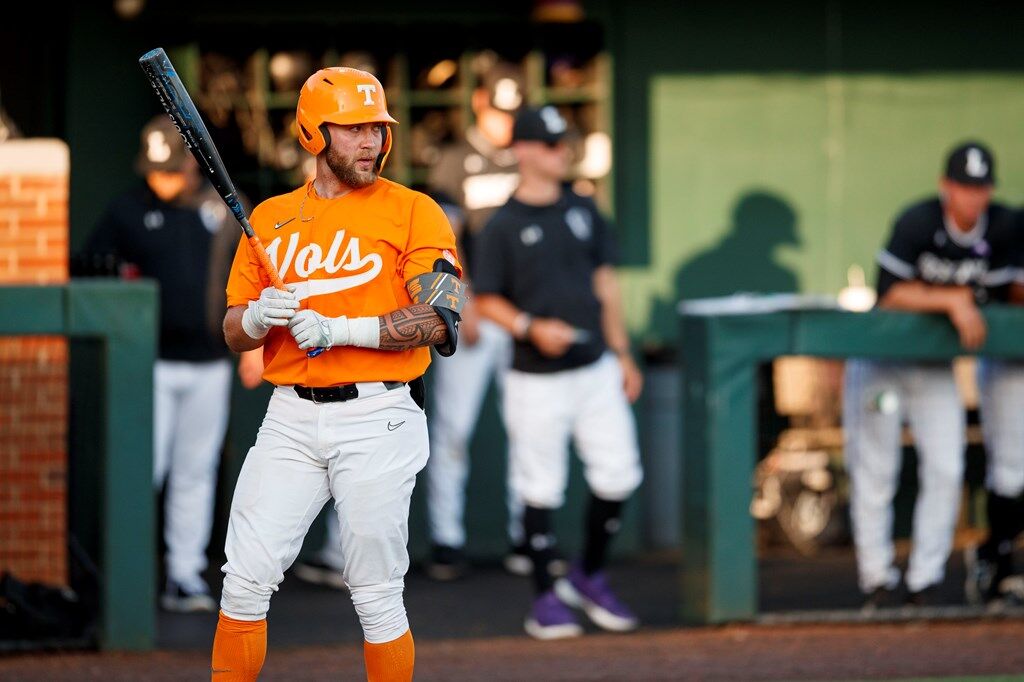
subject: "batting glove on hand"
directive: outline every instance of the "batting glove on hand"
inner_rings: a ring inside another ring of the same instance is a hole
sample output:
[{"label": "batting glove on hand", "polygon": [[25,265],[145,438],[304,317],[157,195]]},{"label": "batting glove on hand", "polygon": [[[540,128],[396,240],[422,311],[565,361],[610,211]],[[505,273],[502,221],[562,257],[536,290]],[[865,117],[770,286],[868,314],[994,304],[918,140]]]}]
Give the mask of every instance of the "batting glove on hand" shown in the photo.
[{"label": "batting glove on hand", "polygon": [[298,312],[289,323],[290,332],[295,339],[300,349],[320,348],[329,349],[334,346],[341,346],[345,345],[376,349],[380,347],[380,333],[378,317],[363,317],[351,318],[343,316],[334,318],[324,316],[314,311],[306,309]]},{"label": "batting glove on hand", "polygon": [[349,341],[349,330],[348,319],[344,316],[334,318],[324,316],[312,310],[305,309],[297,312],[288,324],[290,332],[295,339],[300,349],[305,350],[313,348],[329,349],[336,345],[347,345]]},{"label": "batting glove on hand", "polygon": [[288,291],[283,291],[269,286],[262,291],[259,300],[248,302],[248,307],[243,313],[241,320],[242,326],[247,335],[254,339],[264,338],[272,326],[285,326],[294,315],[299,307],[299,302],[294,293],[295,285],[288,285]]}]

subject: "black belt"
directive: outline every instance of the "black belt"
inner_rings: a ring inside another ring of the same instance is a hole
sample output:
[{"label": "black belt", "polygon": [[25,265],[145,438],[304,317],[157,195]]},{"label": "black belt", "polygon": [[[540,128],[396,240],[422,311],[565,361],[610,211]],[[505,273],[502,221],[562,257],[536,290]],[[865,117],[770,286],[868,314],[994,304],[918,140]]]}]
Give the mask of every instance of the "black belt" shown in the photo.
[{"label": "black belt", "polygon": [[[357,386],[355,383],[331,387],[309,387],[297,385],[293,387],[297,395],[302,398],[317,403],[343,402],[360,397]],[[383,385],[388,390],[393,390],[404,386],[406,382],[394,381],[383,381]]]}]

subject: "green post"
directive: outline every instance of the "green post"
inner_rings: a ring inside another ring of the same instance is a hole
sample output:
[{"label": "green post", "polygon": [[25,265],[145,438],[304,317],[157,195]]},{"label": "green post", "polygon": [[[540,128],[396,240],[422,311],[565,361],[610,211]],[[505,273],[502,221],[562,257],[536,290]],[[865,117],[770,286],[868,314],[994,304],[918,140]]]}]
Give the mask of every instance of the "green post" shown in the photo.
[{"label": "green post", "polygon": [[139,650],[152,648],[155,630],[155,525],[152,462],[153,430],[153,373],[156,345],[156,287],[151,283],[126,284],[108,280],[77,281],[68,287],[68,330],[71,335],[98,336],[104,338],[103,371],[106,385],[105,444],[101,520],[103,573],[101,646],[108,649]]},{"label": "green post", "polygon": [[783,351],[790,337],[785,318],[771,314],[723,317],[683,316],[684,423],[683,436],[683,589],[682,616],[685,622],[720,622],[749,618],[757,609],[756,558],[753,551],[755,525],[748,511],[753,470],[756,462],[756,377],[758,365],[765,356]]},{"label": "green post", "polygon": [[[0,334],[15,335],[44,334],[98,340],[102,345],[100,374],[106,385],[95,390],[106,397],[101,414],[102,453],[99,476],[91,477],[100,482],[100,490],[94,492],[100,537],[101,604],[99,644],[105,649],[142,650],[153,648],[155,629],[155,524],[152,470],[153,369],[156,351],[157,306],[156,285],[147,281],[127,283],[113,280],[83,280],[60,286],[0,287]],[[73,456],[76,434],[72,433],[69,457]]]}]

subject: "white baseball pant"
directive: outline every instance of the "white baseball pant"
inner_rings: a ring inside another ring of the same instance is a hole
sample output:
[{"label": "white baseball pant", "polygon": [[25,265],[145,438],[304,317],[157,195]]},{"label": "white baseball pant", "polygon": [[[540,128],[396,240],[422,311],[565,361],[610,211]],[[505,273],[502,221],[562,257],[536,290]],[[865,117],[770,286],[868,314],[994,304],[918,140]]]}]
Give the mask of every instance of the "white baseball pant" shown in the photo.
[{"label": "white baseball pant", "polygon": [[568,444],[571,435],[584,466],[584,475],[590,489],[598,498],[611,501],[626,500],[636,489],[643,479],[634,418],[624,392],[621,366],[613,354],[608,353],[587,366],[551,373],[532,373],[510,370],[505,378],[504,415],[510,443],[510,462],[513,488],[519,498],[532,507],[557,508],[563,504],[568,475]]},{"label": "white baseball pant", "polygon": [[[465,544],[464,508],[466,483],[469,472],[469,445],[484,399],[493,376],[501,393],[504,377],[511,360],[511,336],[501,327],[487,319],[479,322],[480,338],[474,345],[462,344],[454,356],[437,359],[431,366],[431,394],[426,407],[430,416],[430,457],[427,466],[429,530],[434,544],[460,548]],[[522,538],[521,522],[522,506],[508,489],[509,520],[508,533],[514,543]]]},{"label": "white baseball pant", "polygon": [[342,539],[340,525],[336,514],[328,514],[326,518],[324,542],[317,554],[318,559],[337,571],[344,572],[345,558],[342,546]]},{"label": "white baseball pant", "polygon": [[980,414],[987,458],[986,479],[986,488],[1003,497],[1014,498],[1024,493],[1024,364],[992,359],[980,359],[978,367],[978,379],[980,399]]},{"label": "white baseball pant", "polygon": [[367,642],[376,643],[392,641],[409,629],[402,594],[409,562],[407,550],[409,505],[417,473],[425,466],[429,450],[425,415],[412,399],[407,386],[388,391],[381,382],[358,383],[360,397],[351,401],[317,404],[298,397],[290,386],[275,389],[256,440],[243,465],[234,493],[226,542],[225,576],[221,607],[228,616],[242,620],[260,620],[266,616],[271,598],[297,554],[310,525],[328,499],[334,497],[345,561],[344,575]]},{"label": "white baseball pant", "polygon": [[916,592],[942,581],[951,548],[962,490],[965,442],[965,410],[958,393],[950,365],[902,364],[850,359],[846,364],[843,414],[847,465],[851,486],[851,513],[861,591],[867,593],[881,586],[895,588],[900,576],[894,562],[892,502],[897,489],[901,462],[901,430],[904,419],[909,421],[917,450],[919,488],[913,516],[912,547],[906,578],[907,589]]},{"label": "white baseball pant", "polygon": [[228,358],[206,362],[157,360],[154,370],[154,485],[158,490],[166,480],[164,537],[167,549],[165,561],[168,577],[176,582],[187,584],[196,582],[207,565],[206,549],[210,539],[219,458],[227,425],[230,404],[231,364]]}]

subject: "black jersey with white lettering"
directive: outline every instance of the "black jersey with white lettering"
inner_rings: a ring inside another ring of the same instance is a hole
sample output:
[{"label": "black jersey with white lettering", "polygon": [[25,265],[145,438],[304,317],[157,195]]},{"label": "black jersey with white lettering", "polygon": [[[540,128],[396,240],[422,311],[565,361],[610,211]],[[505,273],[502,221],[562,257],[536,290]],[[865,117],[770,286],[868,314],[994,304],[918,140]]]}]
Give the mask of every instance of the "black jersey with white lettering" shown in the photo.
[{"label": "black jersey with white lettering", "polygon": [[535,206],[522,203],[513,197],[495,213],[479,237],[476,247],[477,272],[474,289],[480,294],[497,294],[506,298],[518,308],[536,317],[553,317],[568,322],[578,330],[578,340],[563,357],[546,358],[528,341],[516,341],[512,367],[521,371],[539,373],[559,371],[589,364],[597,360],[606,349],[601,324],[601,306],[593,287],[593,272],[600,266],[614,263],[615,247],[612,231],[592,200],[565,189],[560,199],[552,205]]},{"label": "black jersey with white lettering", "polygon": [[1008,301],[1009,286],[1019,274],[1024,261],[1022,254],[1024,250],[1016,214],[1006,207],[993,202],[969,231],[960,230],[946,217],[940,199],[933,198],[913,205],[898,217],[889,241],[876,257],[879,265],[877,291],[880,300],[892,285],[901,281],[919,280],[928,284],[969,286],[973,289],[976,302],[982,304],[991,301]]},{"label": "black jersey with white lettering", "polygon": [[226,281],[210,282],[211,264],[211,249],[214,233],[229,228],[226,217],[231,215],[210,188],[185,201],[168,203],[159,199],[147,186],[143,186],[125,193],[111,201],[84,250],[86,254],[111,257],[137,266],[139,275],[159,281],[159,358],[167,360],[204,361],[226,357],[228,352],[222,333],[211,333],[208,315],[208,287],[224,288]]}]

